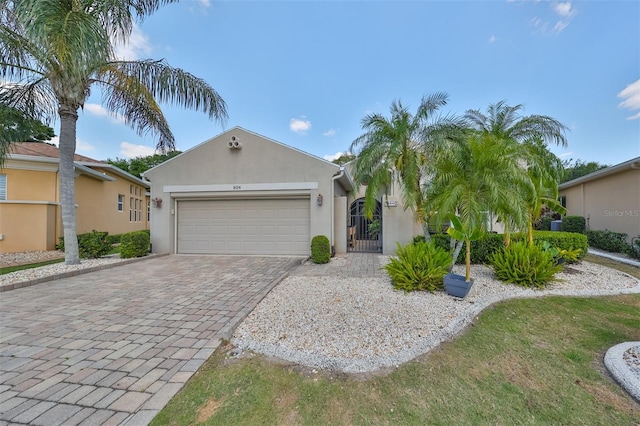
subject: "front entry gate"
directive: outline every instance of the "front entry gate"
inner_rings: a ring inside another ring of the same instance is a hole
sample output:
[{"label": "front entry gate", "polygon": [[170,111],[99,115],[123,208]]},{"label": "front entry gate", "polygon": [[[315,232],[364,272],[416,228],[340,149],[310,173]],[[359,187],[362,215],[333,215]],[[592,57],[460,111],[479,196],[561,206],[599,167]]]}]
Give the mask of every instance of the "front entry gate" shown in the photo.
[{"label": "front entry gate", "polygon": [[377,200],[374,215],[370,218],[364,214],[364,197],[354,201],[350,207],[348,222],[348,252],[382,253],[382,224],[381,203]]}]

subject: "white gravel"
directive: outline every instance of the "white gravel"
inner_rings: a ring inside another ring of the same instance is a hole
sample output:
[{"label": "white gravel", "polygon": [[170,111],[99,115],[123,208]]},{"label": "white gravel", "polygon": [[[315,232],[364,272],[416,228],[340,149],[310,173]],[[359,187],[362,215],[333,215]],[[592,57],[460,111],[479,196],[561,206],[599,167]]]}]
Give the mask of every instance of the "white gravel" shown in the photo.
[{"label": "white gravel", "polygon": [[[81,263],[77,265],[66,265],[62,262],[35,268],[27,269],[0,275],[0,286],[19,283],[59,274],[115,263],[126,261],[128,259],[122,259],[117,255],[115,256],[105,257],[97,259],[81,259]],[[49,260],[44,256],[34,256],[32,257],[24,256],[22,259],[30,258],[30,261],[39,262],[45,260]],[[49,252],[40,252],[44,254]]]},{"label": "white gravel", "polygon": [[[563,281],[552,284],[544,290],[533,290],[504,284],[494,279],[492,271],[484,266],[472,266],[472,275],[476,282],[465,299],[457,299],[440,292],[434,293],[419,292],[405,293],[393,289],[388,278],[361,278],[292,276],[287,278],[271,291],[235,331],[232,343],[242,349],[254,351],[311,367],[352,373],[369,372],[397,365],[417,357],[456,335],[484,309],[494,303],[504,299],[561,295],[590,296],[629,293],[640,293],[640,281],[618,271],[587,262],[570,266],[569,272],[562,272],[556,276]],[[454,272],[463,274],[463,267],[456,266]],[[387,260],[381,256],[381,265]]]}]

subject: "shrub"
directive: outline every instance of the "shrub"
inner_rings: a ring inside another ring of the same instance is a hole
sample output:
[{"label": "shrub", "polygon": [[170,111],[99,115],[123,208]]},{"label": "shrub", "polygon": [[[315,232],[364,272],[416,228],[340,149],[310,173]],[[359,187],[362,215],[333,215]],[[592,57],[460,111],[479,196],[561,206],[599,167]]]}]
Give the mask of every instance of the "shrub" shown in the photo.
[{"label": "shrub", "polygon": [[434,242],[427,243],[419,241],[415,243],[409,244],[403,247],[397,242],[397,248],[395,253],[397,257],[391,257],[389,263],[383,267],[389,275],[394,288],[406,291],[425,290],[432,291],[444,289],[443,278],[448,272],[451,262],[451,257],[448,251],[436,246]]},{"label": "shrub", "polygon": [[638,259],[640,259],[640,236],[633,238],[632,240],[632,244],[630,245],[629,246],[627,254],[632,257]]},{"label": "shrub", "polygon": [[329,240],[326,236],[322,235],[317,235],[312,238],[311,245],[311,259],[314,263],[319,264],[325,264],[329,262],[331,255],[331,249]]},{"label": "shrub", "polygon": [[562,219],[561,228],[562,232],[567,232],[584,233],[586,229],[586,225],[585,218],[581,216],[566,216]]},{"label": "shrub", "polygon": [[[489,257],[494,253],[504,247],[504,237],[502,234],[486,233],[478,240],[471,242],[471,264],[485,264],[489,263]],[[451,237],[444,234],[436,234],[431,236],[432,240],[437,246],[451,252]],[[465,252],[463,248],[459,254],[456,263],[461,264],[465,263]]]},{"label": "shrub", "polygon": [[108,254],[111,249],[111,244],[107,241],[108,232],[102,232],[94,230],[90,232],[78,235],[79,256],[83,258],[98,258]]},{"label": "shrub", "polygon": [[[534,241],[537,245],[543,241],[547,241],[554,247],[561,251],[564,250],[570,251],[580,249],[579,259],[584,258],[588,252],[587,236],[583,234],[566,232],[550,231],[536,231],[534,234]],[[522,241],[526,240],[526,235],[522,234],[515,234],[511,241]]]},{"label": "shrub", "polygon": [[618,253],[625,253],[628,249],[627,234],[604,230],[605,231],[597,230],[587,230],[586,234],[589,246],[611,252]]},{"label": "shrub", "polygon": [[544,250],[538,244],[530,245],[522,240],[517,242],[513,242],[507,247],[491,256],[491,261],[496,277],[502,281],[526,287],[535,287],[540,288],[545,286],[549,283],[554,280],[554,275],[562,269],[556,262],[552,253]]},{"label": "shrub", "polygon": [[149,252],[150,242],[149,234],[144,231],[135,231],[127,233],[121,235],[120,244],[120,258],[126,258],[141,257],[146,255]]},{"label": "shrub", "polygon": [[[109,241],[108,232],[103,232],[94,230],[90,232],[77,235],[79,257],[84,258],[99,258],[109,253],[113,245]],[[64,238],[62,235],[59,239],[59,243],[56,245],[56,249],[63,251],[65,250]]]},{"label": "shrub", "polygon": [[122,234],[116,234],[112,235],[108,235],[107,238],[108,243],[112,245],[117,244],[118,244],[121,242],[121,238]]}]

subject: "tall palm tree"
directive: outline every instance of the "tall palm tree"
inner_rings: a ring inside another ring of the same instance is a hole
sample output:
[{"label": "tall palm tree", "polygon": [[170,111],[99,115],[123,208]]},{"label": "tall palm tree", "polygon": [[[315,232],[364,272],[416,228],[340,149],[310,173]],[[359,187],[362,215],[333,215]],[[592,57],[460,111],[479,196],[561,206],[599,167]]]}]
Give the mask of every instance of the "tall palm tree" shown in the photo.
[{"label": "tall palm tree", "polygon": [[135,19],[142,20],[164,5],[177,0],[22,0],[11,2],[3,2],[0,6],[0,76],[13,84],[3,84],[0,93],[3,102],[35,118],[60,118],[59,148],[60,152],[60,188],[65,244],[65,263],[71,264],[79,263],[76,231],[74,173],[74,155],[76,147],[76,124],[78,117],[78,108],[82,108],[93,87],[97,86],[102,90],[103,102],[108,110],[123,116],[126,123],[142,135],[150,132],[158,137],[157,148],[162,152],[175,149],[175,139],[157,102],[169,103],[205,112],[212,119],[223,120],[227,117],[225,102],[214,89],[204,81],[161,60],[126,61],[115,58],[114,43],[126,41],[131,34]]},{"label": "tall palm tree", "polygon": [[[464,116],[466,126],[505,141],[516,142],[522,144],[540,142],[544,144],[552,143],[558,145],[567,146],[566,132],[568,128],[554,118],[543,115],[522,116],[523,105],[508,106],[504,100],[494,104],[489,104],[486,115],[478,110],[468,110]],[[505,242],[508,246],[510,239],[511,228],[520,228],[530,224],[526,218],[524,223],[514,222],[514,217],[510,216],[508,212],[497,206],[496,214],[505,227]],[[534,150],[522,149],[522,166],[536,163],[531,156],[535,154]],[[537,194],[532,180],[527,186],[531,194]]]},{"label": "tall palm tree", "polygon": [[423,98],[414,116],[400,101],[393,101],[390,110],[391,116],[388,118],[380,114],[368,114],[360,121],[365,133],[352,142],[350,149],[357,156],[354,165],[354,180],[359,185],[366,184],[364,211],[369,215],[373,214],[378,197],[396,181],[401,187],[404,209],[411,208],[416,215],[416,219],[424,225],[425,237],[429,238],[424,205],[424,199],[421,189],[421,183],[430,146],[435,146],[442,131],[455,120],[451,117],[435,116],[436,112],[447,103],[448,97],[445,93],[438,92]]}]

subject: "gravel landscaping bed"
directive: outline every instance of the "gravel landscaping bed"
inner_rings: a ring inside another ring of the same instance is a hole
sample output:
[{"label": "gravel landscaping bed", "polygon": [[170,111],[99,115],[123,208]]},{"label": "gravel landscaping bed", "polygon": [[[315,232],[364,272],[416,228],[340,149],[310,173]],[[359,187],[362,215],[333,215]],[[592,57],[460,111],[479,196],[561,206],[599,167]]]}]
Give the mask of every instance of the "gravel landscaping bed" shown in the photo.
[{"label": "gravel landscaping bed", "polygon": [[[556,277],[563,281],[554,283],[544,290],[532,290],[502,283],[495,279],[492,270],[484,266],[473,265],[471,273],[476,282],[465,299],[457,299],[442,293],[415,292],[407,293],[393,289],[388,278],[363,278],[291,276],[284,280],[268,294],[235,331],[231,342],[241,349],[250,350],[310,367],[354,373],[369,372],[394,366],[412,359],[430,350],[440,343],[453,337],[474,320],[483,309],[500,300],[551,295],[593,296],[640,292],[640,282],[627,274],[588,262],[570,266]],[[464,267],[456,266],[454,272],[462,274]],[[387,261],[381,256],[381,265]]]}]

